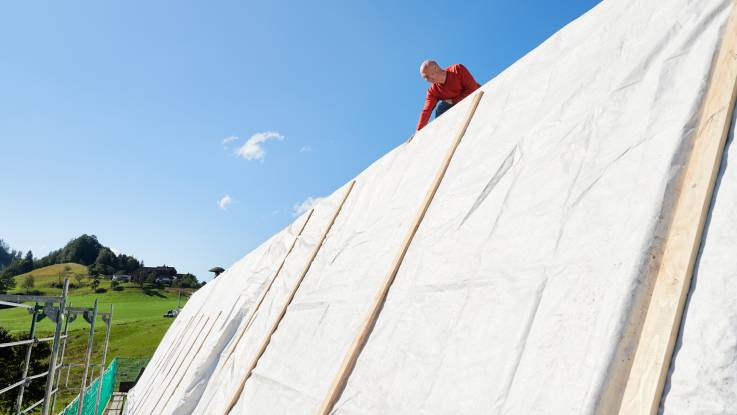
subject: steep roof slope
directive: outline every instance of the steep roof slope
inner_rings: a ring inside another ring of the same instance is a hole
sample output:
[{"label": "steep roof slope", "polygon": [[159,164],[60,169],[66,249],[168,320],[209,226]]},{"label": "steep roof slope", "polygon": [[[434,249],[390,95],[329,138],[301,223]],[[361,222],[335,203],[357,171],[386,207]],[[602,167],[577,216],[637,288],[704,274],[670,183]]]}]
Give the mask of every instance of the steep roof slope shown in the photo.
[{"label": "steep roof slope", "polygon": [[[595,413],[611,391],[631,351],[626,340],[648,290],[652,254],[659,250],[672,204],[672,189],[689,149],[713,61],[732,2],[728,0],[666,0],[658,2],[607,0],[574,22],[483,87],[484,95],[408,250],[378,318],[333,409],[334,413],[467,413],[544,414]],[[195,294],[168,333],[129,399],[127,413],[200,413],[313,414],[320,408],[377,295],[434,178],[473,100],[466,99],[364,172]],[[713,273],[721,276],[693,294],[664,407],[667,413],[677,414],[716,408],[716,413],[734,413],[735,377],[736,337],[719,338],[718,332],[734,330],[737,318],[733,299],[711,300],[729,290],[737,265],[724,260],[726,246],[736,246],[732,232],[708,231],[698,281]],[[737,220],[731,191],[719,192],[712,222],[727,227]],[[704,329],[724,307],[716,328]],[[715,357],[706,359],[704,346],[717,348]],[[726,165],[724,184],[734,175]]]}]

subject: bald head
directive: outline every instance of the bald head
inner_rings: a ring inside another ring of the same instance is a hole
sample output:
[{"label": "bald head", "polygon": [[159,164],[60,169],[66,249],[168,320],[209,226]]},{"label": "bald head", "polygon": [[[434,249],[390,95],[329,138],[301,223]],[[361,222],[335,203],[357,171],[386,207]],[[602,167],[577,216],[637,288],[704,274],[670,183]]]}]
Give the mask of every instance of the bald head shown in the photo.
[{"label": "bald head", "polygon": [[446,74],[444,70],[438,65],[438,63],[432,60],[427,60],[421,63],[420,69],[420,73],[423,79],[430,83],[444,83],[446,78]]}]

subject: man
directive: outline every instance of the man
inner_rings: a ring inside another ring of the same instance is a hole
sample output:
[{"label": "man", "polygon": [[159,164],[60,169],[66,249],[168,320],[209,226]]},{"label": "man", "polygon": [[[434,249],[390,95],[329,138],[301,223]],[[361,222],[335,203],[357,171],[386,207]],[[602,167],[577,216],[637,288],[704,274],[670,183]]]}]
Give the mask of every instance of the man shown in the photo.
[{"label": "man", "polygon": [[423,128],[429,121],[433,109],[437,106],[435,117],[438,117],[457,103],[480,87],[468,70],[462,64],[455,64],[443,69],[434,61],[428,60],[422,63],[420,67],[420,73],[423,78],[431,84],[427,91],[425,102],[417,126],[417,131]]}]

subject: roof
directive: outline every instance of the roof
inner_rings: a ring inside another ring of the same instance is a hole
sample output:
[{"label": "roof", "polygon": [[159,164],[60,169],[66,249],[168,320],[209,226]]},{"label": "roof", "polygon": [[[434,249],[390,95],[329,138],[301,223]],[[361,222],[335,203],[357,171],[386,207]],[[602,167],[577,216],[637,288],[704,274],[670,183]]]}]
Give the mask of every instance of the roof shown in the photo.
[{"label": "roof", "polygon": [[[679,178],[691,147],[713,64],[731,8],[730,0],[665,0],[658,2],[607,0],[556,34],[483,87],[482,100],[466,99],[330,195],[193,295],[157,350],[146,372],[127,399],[131,413],[329,413],[353,414],[404,413],[594,413],[621,398],[637,336],[633,336],[650,293],[654,263],[666,237]],[[664,414],[737,413],[737,337],[729,334],[737,324],[734,277],[737,273],[737,163],[723,165],[688,305],[661,409]],[[735,146],[729,146],[727,156],[737,157]]]}]

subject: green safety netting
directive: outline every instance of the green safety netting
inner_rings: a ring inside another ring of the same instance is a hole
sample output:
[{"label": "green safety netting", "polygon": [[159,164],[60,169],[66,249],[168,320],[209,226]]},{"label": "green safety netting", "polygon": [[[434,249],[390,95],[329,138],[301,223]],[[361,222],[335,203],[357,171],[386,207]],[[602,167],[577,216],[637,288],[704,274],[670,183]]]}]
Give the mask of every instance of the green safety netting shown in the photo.
[{"label": "green safety netting", "polygon": [[[97,395],[100,379],[99,377],[92,382],[85,393],[83,402],[83,406],[81,414],[85,415],[98,415],[102,413],[109,400],[112,395],[117,375],[118,359],[116,358],[111,361],[102,378],[102,386],[100,396],[100,401],[97,414],[95,414],[95,408],[97,401]],[[78,414],[79,395],[59,414],[62,415],[74,415]]]}]

